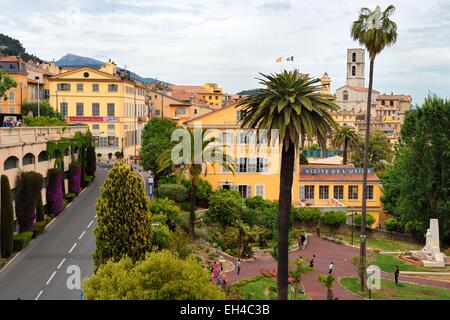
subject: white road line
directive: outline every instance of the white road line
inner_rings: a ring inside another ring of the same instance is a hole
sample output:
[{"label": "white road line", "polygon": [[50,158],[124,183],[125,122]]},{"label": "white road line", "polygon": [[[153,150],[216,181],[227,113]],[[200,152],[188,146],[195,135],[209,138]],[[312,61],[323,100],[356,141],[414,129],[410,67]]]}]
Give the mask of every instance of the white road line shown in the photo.
[{"label": "white road line", "polygon": [[38,300],[41,295],[42,295],[43,291],[44,290],[41,290],[36,297],[35,300]]},{"label": "white road line", "polygon": [[68,253],[70,254],[76,246],[78,244],[75,242],[71,249],[70,249]]},{"label": "white road line", "polygon": [[97,218],[97,214],[96,214],[94,218]]},{"label": "white road line", "polygon": [[66,258],[63,258],[63,259],[57,267],[57,269],[61,269],[60,268],[63,264],[65,262]]},{"label": "white road line", "polygon": [[78,240],[82,240],[80,239],[85,235],[86,231],[83,231],[81,235],[79,236]]},{"label": "white road line", "polygon": [[89,229],[93,223],[95,221],[93,220],[88,224],[87,228]]},{"label": "white road line", "polygon": [[56,271],[54,271],[48,280],[47,279],[46,285],[50,285],[49,284],[55,275],[56,273]]}]

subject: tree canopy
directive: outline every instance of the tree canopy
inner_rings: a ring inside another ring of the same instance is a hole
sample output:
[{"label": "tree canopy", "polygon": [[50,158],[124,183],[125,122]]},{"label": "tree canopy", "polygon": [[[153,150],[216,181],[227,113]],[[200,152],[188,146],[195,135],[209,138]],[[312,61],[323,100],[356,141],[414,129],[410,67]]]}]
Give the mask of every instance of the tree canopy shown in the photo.
[{"label": "tree canopy", "polygon": [[[386,165],[392,161],[394,154],[393,148],[386,134],[381,131],[375,130],[370,133],[369,146],[368,162],[370,167],[374,168],[378,172],[383,171]],[[364,159],[364,150],[361,146],[361,148],[355,148],[351,155],[352,161],[355,167],[362,167]]]}]

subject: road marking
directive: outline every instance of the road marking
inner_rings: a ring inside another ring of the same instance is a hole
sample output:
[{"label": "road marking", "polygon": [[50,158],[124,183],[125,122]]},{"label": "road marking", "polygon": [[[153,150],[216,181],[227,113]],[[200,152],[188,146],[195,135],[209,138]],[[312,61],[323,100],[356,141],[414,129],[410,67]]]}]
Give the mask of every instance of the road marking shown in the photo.
[{"label": "road marking", "polygon": [[50,285],[49,284],[55,275],[56,273],[56,272],[55,270],[47,281],[46,285]]},{"label": "road marking", "polygon": [[57,267],[57,269],[61,269],[60,268],[63,264],[65,262],[66,258],[63,258],[63,259]]},{"label": "road marking", "polygon": [[41,295],[42,295],[43,291],[44,290],[41,290],[36,297],[35,300],[38,300]]},{"label": "road marking", "polygon": [[96,214],[94,218],[97,218],[97,214]]},{"label": "road marking", "polygon": [[80,239],[85,235],[86,231],[83,231],[81,235],[79,236],[78,240],[82,240]]},{"label": "road marking", "polygon": [[68,253],[70,254],[76,246],[78,244],[75,242],[71,249],[70,249]]},{"label": "road marking", "polygon": [[95,221],[93,220],[88,224],[87,228],[89,229],[93,223]]}]

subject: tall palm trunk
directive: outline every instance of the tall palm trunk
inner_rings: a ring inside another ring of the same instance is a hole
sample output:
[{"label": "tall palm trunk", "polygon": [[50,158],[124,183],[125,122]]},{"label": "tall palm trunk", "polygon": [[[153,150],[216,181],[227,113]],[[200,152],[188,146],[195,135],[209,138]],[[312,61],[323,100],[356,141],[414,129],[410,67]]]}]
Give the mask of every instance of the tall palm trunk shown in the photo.
[{"label": "tall palm trunk", "polygon": [[189,226],[189,236],[192,241],[196,240],[195,239],[195,214],[196,194],[197,185],[196,183],[196,179],[192,179],[191,183],[190,198],[190,205]]},{"label": "tall palm trunk", "polygon": [[371,103],[373,82],[374,62],[374,57],[370,59],[370,67],[368,95],[367,107],[366,120],[365,141],[364,158],[363,170],[362,211],[361,222],[360,245],[360,277],[361,291],[364,291],[365,283],[366,248],[366,224],[367,204],[366,197],[367,187],[368,165],[369,144],[370,130],[371,108]]},{"label": "tall palm trunk", "polygon": [[343,159],[343,164],[346,165],[348,161],[348,138],[345,138],[344,142]]},{"label": "tall palm trunk", "polygon": [[[287,300],[288,296],[288,233],[292,200],[292,192],[293,176],[295,156],[295,146],[293,143],[285,141],[285,143],[282,147],[282,155],[280,175],[279,203],[278,224],[278,273],[277,284],[278,300]],[[287,149],[285,149],[286,143],[288,143]]]}]

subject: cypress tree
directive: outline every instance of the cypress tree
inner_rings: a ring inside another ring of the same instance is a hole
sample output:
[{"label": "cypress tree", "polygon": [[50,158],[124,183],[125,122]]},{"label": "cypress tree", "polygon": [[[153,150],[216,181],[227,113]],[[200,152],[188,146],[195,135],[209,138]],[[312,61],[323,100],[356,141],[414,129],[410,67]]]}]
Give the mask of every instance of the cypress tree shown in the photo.
[{"label": "cypress tree", "polygon": [[95,176],[96,168],[96,160],[95,147],[91,146],[89,146],[87,147],[86,156],[86,174],[90,176]]},{"label": "cypress tree", "polygon": [[96,208],[98,219],[98,226],[95,230],[96,240],[96,250],[93,256],[97,268],[109,260],[118,261],[126,255],[134,261],[140,260],[144,258],[146,252],[151,249],[151,218],[145,193],[142,187],[142,181],[123,161],[119,161],[113,166],[105,183],[101,189],[101,193],[96,204]]},{"label": "cypress tree", "polygon": [[0,232],[1,236],[1,257],[8,258],[11,254],[13,250],[14,221],[14,214],[10,186],[8,177],[2,174],[1,179],[1,207],[0,222],[1,228]]},{"label": "cypress tree", "polygon": [[41,174],[34,172],[22,172],[19,177],[19,183],[18,192],[16,200],[16,215],[19,222],[20,232],[33,231],[34,223],[36,219],[36,209],[38,204],[38,200],[41,196],[41,192],[43,183],[43,177]]}]

